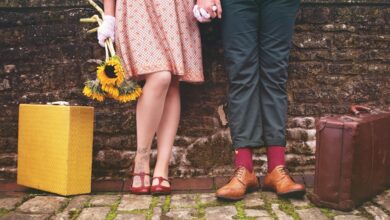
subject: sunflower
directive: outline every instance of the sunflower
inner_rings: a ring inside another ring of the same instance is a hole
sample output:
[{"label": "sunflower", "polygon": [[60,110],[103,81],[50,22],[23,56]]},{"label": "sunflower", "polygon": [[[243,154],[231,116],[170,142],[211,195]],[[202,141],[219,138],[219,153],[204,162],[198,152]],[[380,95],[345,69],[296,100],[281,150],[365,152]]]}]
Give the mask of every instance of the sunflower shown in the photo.
[{"label": "sunflower", "polygon": [[127,81],[127,80],[123,82],[118,89],[119,89],[119,96],[116,98],[115,99],[123,103],[136,100],[142,93],[142,89],[141,88],[136,82],[132,81]]},{"label": "sunflower", "polygon": [[120,85],[124,80],[124,71],[120,61],[119,57],[115,56],[111,57],[107,60],[107,61],[97,68],[97,77],[103,86],[104,85],[109,85],[113,86]]},{"label": "sunflower", "polygon": [[119,90],[118,88],[111,85],[105,84],[107,85],[102,85],[101,87],[103,91],[110,95],[111,97],[115,99],[115,98],[119,96]]},{"label": "sunflower", "polygon": [[101,90],[100,83],[98,80],[90,80],[85,82],[85,86],[83,90],[83,94],[88,97],[94,99],[98,101],[104,101],[105,98],[104,91]]},{"label": "sunflower", "polygon": [[127,102],[136,100],[142,93],[142,91],[141,87],[137,86],[132,92],[126,94],[122,94],[117,97],[116,100],[118,100],[120,102],[125,103]]},{"label": "sunflower", "polygon": [[[116,55],[114,46],[112,41],[109,37],[105,42],[105,56],[106,54],[105,62],[101,65],[97,67],[96,76],[96,80],[89,80],[85,82],[85,86],[82,93],[86,96],[99,101],[103,101],[107,97],[112,98],[120,102],[124,103],[135,100],[141,95],[142,91],[141,87],[134,80],[125,80],[125,71],[121,64],[120,58]],[[90,18],[81,19],[80,22],[96,23],[100,26],[102,22],[102,17],[104,17],[104,11],[92,0],[87,1],[100,13],[101,17],[95,15]],[[96,32],[97,28],[95,28],[88,31],[88,33]]]}]

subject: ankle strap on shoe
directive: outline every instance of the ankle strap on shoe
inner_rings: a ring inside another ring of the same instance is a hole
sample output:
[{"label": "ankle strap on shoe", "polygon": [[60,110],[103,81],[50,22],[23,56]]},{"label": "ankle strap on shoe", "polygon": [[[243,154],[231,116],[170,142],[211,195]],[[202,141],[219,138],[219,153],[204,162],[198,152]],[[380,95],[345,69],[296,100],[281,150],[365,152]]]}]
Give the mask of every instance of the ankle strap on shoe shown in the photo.
[{"label": "ankle strap on shoe", "polygon": [[158,179],[159,182],[158,185],[161,185],[162,182],[165,181],[169,183],[170,185],[170,181],[167,179],[163,177],[154,177],[153,176],[152,181],[155,179]]}]

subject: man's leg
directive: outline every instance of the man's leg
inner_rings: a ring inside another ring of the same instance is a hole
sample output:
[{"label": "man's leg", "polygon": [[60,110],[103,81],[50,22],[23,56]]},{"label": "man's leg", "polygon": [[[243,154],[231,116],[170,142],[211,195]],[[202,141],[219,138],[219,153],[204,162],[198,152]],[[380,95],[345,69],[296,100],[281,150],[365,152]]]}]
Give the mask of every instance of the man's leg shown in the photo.
[{"label": "man's leg", "polygon": [[287,93],[286,89],[288,61],[295,21],[300,2],[299,0],[258,0],[260,4],[260,31],[259,38],[260,44],[259,48],[260,54],[260,68],[261,98],[260,98],[262,114],[263,136],[264,141],[268,147],[267,151],[269,171],[265,179],[265,186],[274,189],[280,195],[301,195],[304,191],[304,186],[295,183],[285,170],[284,163],[284,148],[286,144],[286,139],[285,135],[287,116]]},{"label": "man's leg", "polygon": [[287,93],[286,89],[288,61],[296,14],[299,7],[299,0],[258,0],[261,2],[260,7],[260,47],[260,64],[261,102],[263,133],[265,144],[271,145],[286,146],[286,141],[285,134],[287,115]]},{"label": "man's leg", "polygon": [[258,181],[253,171],[252,156],[252,148],[263,145],[261,138],[262,133],[259,82],[260,77],[259,72],[258,40],[259,12],[258,4],[253,0],[222,0],[223,14],[222,23],[225,64],[229,80],[229,112],[228,117],[232,136],[233,146],[236,151],[235,166],[236,164],[236,172],[230,182],[226,185],[218,190],[216,195],[219,198],[235,200],[242,199],[248,189],[258,187]]},{"label": "man's leg", "polygon": [[257,147],[264,144],[261,140],[262,130],[261,122],[260,95],[259,85],[260,81],[259,68],[258,32],[259,22],[259,11],[258,6],[254,0],[224,0],[222,3],[223,10],[222,31],[225,61],[225,65],[229,81],[229,114],[228,112],[229,123],[232,134],[233,147],[236,149],[243,147]]}]

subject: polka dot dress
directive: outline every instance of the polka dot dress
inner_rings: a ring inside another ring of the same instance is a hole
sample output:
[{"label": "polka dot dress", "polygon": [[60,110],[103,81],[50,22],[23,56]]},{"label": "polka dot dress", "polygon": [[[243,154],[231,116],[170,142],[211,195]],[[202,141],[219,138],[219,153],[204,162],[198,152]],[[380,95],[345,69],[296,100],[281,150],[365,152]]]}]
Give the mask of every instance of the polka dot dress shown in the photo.
[{"label": "polka dot dress", "polygon": [[116,48],[126,70],[128,76],[138,78],[142,75],[163,71],[170,71],[172,74],[180,76],[180,80],[195,83],[204,81],[203,72],[200,36],[197,22],[192,13],[192,9],[194,5],[194,0],[116,0]]}]

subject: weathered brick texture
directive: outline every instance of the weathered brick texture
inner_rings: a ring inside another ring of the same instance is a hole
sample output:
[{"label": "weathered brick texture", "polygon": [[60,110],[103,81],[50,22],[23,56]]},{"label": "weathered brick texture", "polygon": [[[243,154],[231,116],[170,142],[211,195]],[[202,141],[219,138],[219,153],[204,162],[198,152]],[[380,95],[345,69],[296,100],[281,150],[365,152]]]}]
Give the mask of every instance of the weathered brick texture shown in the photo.
[{"label": "weathered brick texture", "polygon": [[[93,78],[97,59],[103,58],[103,51],[97,44],[95,35],[89,36],[84,32],[92,26],[78,23],[80,18],[89,16],[94,13],[83,0],[64,1],[56,0],[2,0],[0,4],[0,180],[14,180],[16,172],[18,108],[19,103],[45,103],[49,101],[65,100],[78,105],[90,105],[96,108],[95,121],[93,179],[116,179],[126,177],[136,149],[134,104],[119,104],[112,101],[97,103],[86,99],[81,93],[84,80]],[[288,90],[289,94],[289,110],[287,158],[290,169],[294,172],[313,172],[315,144],[315,118],[327,114],[346,114],[351,103],[366,104],[384,110],[390,110],[390,3],[386,0],[348,1],[342,0],[305,0],[297,17],[296,33],[293,40],[290,60]],[[219,23],[201,25],[202,34],[206,82],[201,85],[182,84],[182,117],[171,163],[171,175],[178,177],[217,175],[227,175],[232,169],[231,165],[233,153],[230,147],[229,131],[221,117],[221,110],[226,102],[227,83],[223,63]],[[254,156],[257,172],[264,172],[266,168],[265,149],[259,149]],[[154,163],[156,153],[154,149],[152,162]]]}]

